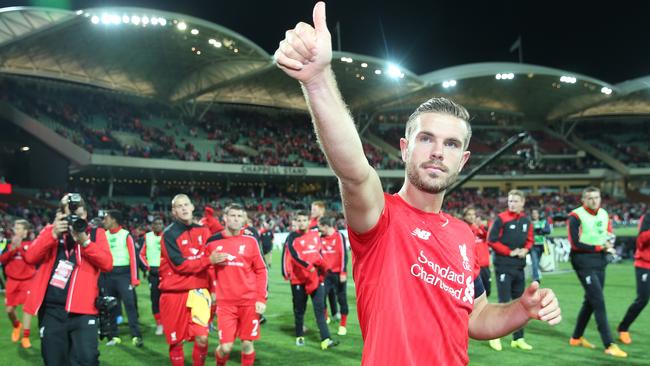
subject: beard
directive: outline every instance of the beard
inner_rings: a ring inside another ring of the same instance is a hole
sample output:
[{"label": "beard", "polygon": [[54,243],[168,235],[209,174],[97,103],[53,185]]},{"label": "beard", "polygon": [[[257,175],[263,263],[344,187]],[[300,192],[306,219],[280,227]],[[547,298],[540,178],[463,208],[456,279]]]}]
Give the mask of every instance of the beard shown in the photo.
[{"label": "beard", "polygon": [[[419,168],[423,168],[424,164],[430,164],[433,162],[424,162],[419,167],[414,163],[409,163],[406,168],[407,176],[410,183],[420,190],[432,194],[438,194],[443,192],[455,182],[458,176],[459,172],[457,171],[450,173],[445,177],[433,177],[429,176],[430,180],[427,179],[420,176],[419,172]],[[444,167],[444,172],[449,172],[448,168]],[[445,166],[439,163],[438,162],[437,166]]]}]

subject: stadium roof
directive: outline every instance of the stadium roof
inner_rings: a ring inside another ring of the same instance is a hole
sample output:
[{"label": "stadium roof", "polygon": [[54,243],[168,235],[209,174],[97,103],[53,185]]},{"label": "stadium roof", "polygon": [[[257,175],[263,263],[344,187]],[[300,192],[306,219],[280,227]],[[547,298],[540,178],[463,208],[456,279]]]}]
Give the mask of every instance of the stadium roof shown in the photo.
[{"label": "stadium roof", "polygon": [[[153,98],[166,102],[186,101],[240,103],[307,110],[298,84],[274,66],[271,55],[247,38],[219,25],[186,15],[150,9],[121,7],[99,8],[71,11],[29,7],[0,8],[0,72],[70,81]],[[650,78],[643,78],[613,86],[590,77],[556,69],[532,65],[509,63],[478,63],[447,68],[419,76],[386,60],[350,53],[334,52],[333,67],[346,102],[356,112],[412,108],[433,95],[449,96],[471,109],[495,111],[519,115],[528,120],[541,122],[599,113],[650,113],[650,99],[647,91]]]}]

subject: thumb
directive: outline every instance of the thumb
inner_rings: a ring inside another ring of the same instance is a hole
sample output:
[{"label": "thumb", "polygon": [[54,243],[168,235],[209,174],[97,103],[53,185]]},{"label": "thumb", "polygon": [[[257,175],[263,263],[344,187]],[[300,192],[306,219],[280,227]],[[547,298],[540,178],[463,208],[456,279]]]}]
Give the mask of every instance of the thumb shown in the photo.
[{"label": "thumb", "polygon": [[533,281],[526,290],[524,294],[530,297],[531,297],[535,296],[539,288],[539,282],[535,281]]},{"label": "thumb", "polygon": [[327,27],[326,18],[326,7],[324,2],[320,1],[315,6],[313,10],[313,17],[314,27],[317,32],[324,32],[328,31]]}]

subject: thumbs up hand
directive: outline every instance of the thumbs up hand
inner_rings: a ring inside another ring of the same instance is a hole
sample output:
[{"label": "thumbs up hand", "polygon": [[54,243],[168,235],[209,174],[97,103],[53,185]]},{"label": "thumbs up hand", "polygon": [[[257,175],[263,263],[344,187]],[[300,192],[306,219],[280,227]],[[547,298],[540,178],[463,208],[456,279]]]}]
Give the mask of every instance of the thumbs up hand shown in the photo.
[{"label": "thumbs up hand", "polygon": [[538,282],[534,281],[524,292],[519,301],[520,304],[524,309],[530,318],[537,319],[548,323],[551,325],[557,325],[561,320],[561,310],[557,298],[551,289],[544,288],[540,290]]},{"label": "thumbs up hand", "polygon": [[275,62],[287,75],[303,83],[307,83],[315,77],[321,74],[330,65],[332,56],[331,36],[326,23],[325,2],[318,2],[315,6],[313,12],[313,26],[303,22],[298,23],[295,28],[287,31],[285,35],[285,39],[280,42],[279,46],[274,55]]}]

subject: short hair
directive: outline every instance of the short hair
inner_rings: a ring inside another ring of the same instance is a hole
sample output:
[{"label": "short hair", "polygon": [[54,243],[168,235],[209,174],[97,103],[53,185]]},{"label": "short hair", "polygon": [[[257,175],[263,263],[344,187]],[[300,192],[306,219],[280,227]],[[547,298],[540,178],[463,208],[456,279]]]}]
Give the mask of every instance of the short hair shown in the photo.
[{"label": "short hair", "polygon": [[525,200],[525,195],[523,191],[517,189],[513,189],[508,192],[508,196],[513,195],[518,196],[523,199]]},{"label": "short hair", "polygon": [[600,193],[600,189],[597,187],[593,186],[589,186],[585,188],[582,193],[582,197],[584,198],[587,193],[597,192]]},{"label": "short hair", "polygon": [[446,114],[455,117],[464,121],[468,131],[466,139],[463,144],[463,149],[466,150],[469,144],[472,133],[470,122],[469,124],[470,116],[466,108],[444,97],[435,97],[426,101],[416,108],[416,109],[409,117],[406,123],[405,132],[405,138],[409,138],[414,129],[415,122],[420,115],[424,113],[433,113]]},{"label": "short hair", "polygon": [[294,219],[299,216],[304,216],[309,217],[309,214],[304,210],[298,210],[294,212],[293,217]]},{"label": "short hair", "polygon": [[467,207],[462,210],[462,216],[465,217],[469,211],[475,211],[476,213],[476,208],[475,208],[471,206]]},{"label": "short hair", "polygon": [[324,216],[320,218],[319,217],[318,224],[321,225],[335,227],[336,225],[336,220],[334,217],[330,216]]},{"label": "short hair", "polygon": [[161,221],[164,225],[164,221],[162,217],[158,216],[157,216],[153,218],[152,223],[157,221]]},{"label": "short hair", "polygon": [[316,201],[315,201],[310,205],[321,207],[319,208],[326,209],[326,203],[324,201],[320,200]]},{"label": "short hair", "polygon": [[239,204],[235,203],[233,203],[229,205],[224,209],[224,214],[229,214],[227,213],[231,210],[236,210],[246,212],[243,206]]},{"label": "short hair", "polygon": [[23,219],[19,219],[15,221],[14,224],[20,225],[24,228],[23,229],[29,232],[32,230],[32,225],[27,220]]},{"label": "short hair", "polygon": [[182,198],[186,198],[191,204],[191,200],[188,195],[181,193],[176,195],[172,198],[171,203],[172,207],[174,207],[177,200]]},{"label": "short hair", "polygon": [[116,209],[111,209],[107,211],[106,215],[110,216],[112,218],[116,221],[118,225],[122,225],[123,221],[123,216],[122,212]]}]

